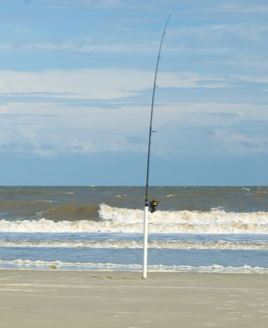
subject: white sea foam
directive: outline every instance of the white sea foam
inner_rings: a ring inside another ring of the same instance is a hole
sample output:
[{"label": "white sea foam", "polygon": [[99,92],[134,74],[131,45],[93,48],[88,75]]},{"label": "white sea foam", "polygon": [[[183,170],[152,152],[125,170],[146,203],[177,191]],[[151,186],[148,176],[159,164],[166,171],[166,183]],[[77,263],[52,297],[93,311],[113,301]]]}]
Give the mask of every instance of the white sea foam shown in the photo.
[{"label": "white sea foam", "polygon": [[[158,211],[153,214],[149,214],[149,231],[152,233],[197,233],[228,234],[233,233],[268,234],[268,212],[258,212],[244,213],[226,212],[221,209],[213,209],[206,212],[192,211]],[[0,220],[0,231],[5,232],[42,232],[59,233],[64,232],[68,233],[77,232],[110,232],[137,233],[143,231],[143,211],[138,209],[117,208],[109,206],[105,204],[101,204],[98,211],[101,221],[84,220],[74,221],[61,221],[55,222],[44,218],[39,220],[20,220],[14,221]]]},{"label": "white sea foam", "polygon": [[246,191],[251,191],[251,189],[247,187],[242,187],[241,190]]},{"label": "white sea foam", "polygon": [[[110,249],[139,249],[143,248],[143,241],[135,240],[68,240],[62,241],[48,240],[44,241],[22,240],[11,241],[3,240],[0,243],[0,247],[33,248],[33,247],[40,248],[77,248]],[[256,243],[234,242],[229,242],[221,240],[217,241],[177,241],[171,240],[167,241],[159,240],[150,240],[147,246],[152,249],[193,249],[228,250],[268,250],[268,243]]]},{"label": "white sea foam", "polygon": [[168,194],[164,196],[167,198],[170,198],[175,196],[177,195],[172,194]]},{"label": "white sea foam", "polygon": [[[44,261],[38,260],[34,261],[25,259],[17,259],[12,261],[0,260],[0,268],[28,269],[45,270],[88,270],[111,271],[141,271],[143,267],[139,264],[125,264],[103,263],[96,263],[90,262],[86,263],[78,262],[74,263],[70,262],[54,261]],[[148,272],[195,272],[202,273],[206,272],[211,273],[249,273],[268,274],[268,268],[260,267],[257,266],[253,267],[248,265],[240,266],[242,267],[224,266],[215,264],[208,266],[169,266],[159,264],[161,265],[152,265],[148,266]]]}]

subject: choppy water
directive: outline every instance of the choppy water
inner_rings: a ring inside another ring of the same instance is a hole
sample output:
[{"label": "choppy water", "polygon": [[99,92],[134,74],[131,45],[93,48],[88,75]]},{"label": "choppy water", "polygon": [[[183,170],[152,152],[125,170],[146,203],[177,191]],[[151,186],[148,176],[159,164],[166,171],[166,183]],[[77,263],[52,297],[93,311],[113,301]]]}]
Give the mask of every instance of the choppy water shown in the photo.
[{"label": "choppy water", "polygon": [[[143,188],[133,187],[0,187],[0,267],[5,268],[78,269],[87,270],[94,269],[109,270],[140,270],[142,261],[143,202],[144,194]],[[149,266],[151,270],[158,271],[172,270],[181,271],[255,272],[268,273],[268,187],[185,187],[155,187],[150,190],[152,196],[160,201],[159,211],[149,216],[150,243]]]}]

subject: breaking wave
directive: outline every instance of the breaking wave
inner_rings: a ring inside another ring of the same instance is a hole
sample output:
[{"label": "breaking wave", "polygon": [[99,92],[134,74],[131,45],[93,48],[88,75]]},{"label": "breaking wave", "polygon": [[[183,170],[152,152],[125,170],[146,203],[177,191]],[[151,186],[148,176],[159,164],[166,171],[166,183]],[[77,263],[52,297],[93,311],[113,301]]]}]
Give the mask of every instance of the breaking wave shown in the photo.
[{"label": "breaking wave", "polygon": [[[196,211],[158,211],[153,214],[149,214],[149,231],[152,233],[188,233],[219,234],[241,233],[246,234],[268,234],[268,212],[254,212],[246,213],[226,212],[222,209],[212,209],[206,212]],[[69,221],[67,220],[50,220],[46,218],[42,218],[37,220],[15,220],[17,221],[0,220],[0,231],[5,232],[34,232],[65,233],[88,232],[97,232],[136,233],[143,232],[143,210],[112,207],[105,204],[100,204],[98,211],[98,221],[90,219]],[[92,211],[96,210],[91,208]]]},{"label": "breaking wave", "polygon": [[[91,262],[87,263],[80,262],[72,263],[74,262],[51,261],[43,261],[39,260],[35,261],[29,260],[18,259],[9,261],[5,260],[0,260],[0,267],[7,269],[19,269],[26,270],[24,269],[47,270],[84,270],[107,271],[135,271],[137,272],[142,270],[142,266],[138,264],[125,264],[103,263],[95,263]],[[178,265],[180,266],[173,265],[171,266],[159,264],[160,265],[149,265],[147,269],[151,272],[187,272],[210,273],[249,273],[268,274],[268,269],[263,267],[246,265],[238,267],[217,265],[217,264],[212,265],[208,266],[198,266]]]},{"label": "breaking wave", "polygon": [[[139,240],[69,240],[65,241],[49,240],[42,241],[38,240],[19,240],[15,241],[7,240],[2,240],[0,243],[0,247],[32,248],[84,248],[107,249],[139,249],[143,248],[143,241]],[[152,249],[190,249],[223,250],[268,250],[268,243],[264,242],[231,242],[222,240],[216,241],[176,241],[172,240],[168,241],[158,240],[150,240],[147,246]]]}]

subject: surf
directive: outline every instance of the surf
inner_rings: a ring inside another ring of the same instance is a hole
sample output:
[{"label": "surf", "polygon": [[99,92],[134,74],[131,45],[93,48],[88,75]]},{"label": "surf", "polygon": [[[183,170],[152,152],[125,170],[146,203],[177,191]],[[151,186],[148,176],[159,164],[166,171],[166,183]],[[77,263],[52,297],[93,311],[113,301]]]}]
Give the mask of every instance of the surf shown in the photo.
[{"label": "surf", "polygon": [[[149,229],[150,233],[189,233],[195,234],[199,233],[210,234],[268,234],[268,212],[264,211],[250,212],[227,212],[222,209],[212,209],[209,211],[191,211],[187,210],[179,211],[158,211],[153,214],[149,214]],[[143,228],[142,222],[143,218],[143,211],[140,209],[132,209],[115,207],[104,204],[100,204],[97,213],[97,217],[94,221],[90,218],[82,220],[66,220],[41,218],[36,220],[29,220],[25,219],[17,220],[0,220],[0,232],[43,233],[137,233],[141,233]]]}]

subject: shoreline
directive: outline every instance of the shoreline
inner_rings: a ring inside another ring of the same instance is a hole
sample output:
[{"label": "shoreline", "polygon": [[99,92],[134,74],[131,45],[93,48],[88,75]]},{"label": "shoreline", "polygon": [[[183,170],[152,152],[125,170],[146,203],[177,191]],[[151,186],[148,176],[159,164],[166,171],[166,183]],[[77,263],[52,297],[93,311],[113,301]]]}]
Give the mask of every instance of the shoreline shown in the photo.
[{"label": "shoreline", "polygon": [[89,271],[41,271],[40,270],[0,270],[0,306],[1,328],[61,327],[130,327],[136,328],[157,327],[176,327],[180,326],[185,328],[200,327],[267,327],[268,321],[268,290],[267,277],[261,274],[217,273],[201,273],[149,272],[147,279],[141,279],[141,272]]},{"label": "shoreline", "polygon": [[[142,265],[123,264],[105,263],[76,263],[56,261],[47,262],[45,261],[19,260],[12,260],[10,261],[0,260],[0,271],[24,271],[57,272],[89,272],[130,273],[137,274],[143,271]],[[252,266],[248,265],[238,266],[227,266],[212,264],[214,265],[202,266],[181,265],[177,266],[160,265],[148,265],[148,273],[157,274],[188,274],[192,273],[199,274],[240,274],[242,275],[247,274],[268,275],[268,267]]]}]

